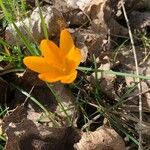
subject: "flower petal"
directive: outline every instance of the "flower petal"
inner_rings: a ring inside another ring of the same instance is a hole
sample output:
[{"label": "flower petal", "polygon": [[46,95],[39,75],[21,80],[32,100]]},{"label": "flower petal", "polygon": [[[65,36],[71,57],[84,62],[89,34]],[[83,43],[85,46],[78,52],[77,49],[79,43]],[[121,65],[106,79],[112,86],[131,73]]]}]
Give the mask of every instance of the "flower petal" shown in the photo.
[{"label": "flower petal", "polygon": [[62,57],[60,55],[60,49],[58,48],[56,44],[49,40],[44,39],[44,40],[41,41],[40,47],[42,54],[49,64],[54,65],[52,66],[57,66],[59,67],[62,63],[61,59]]},{"label": "flower petal", "polygon": [[68,75],[72,73],[77,69],[76,64],[74,60],[70,60],[66,58],[65,61],[65,70],[64,71],[66,75]]},{"label": "flower petal", "polygon": [[60,38],[60,45],[59,45],[61,49],[62,49],[64,54],[67,54],[70,50],[70,48],[71,50],[74,46],[75,48],[73,40],[70,33],[65,29],[61,31]]},{"label": "flower petal", "polygon": [[80,64],[81,60],[81,50],[77,48],[72,48],[69,52],[67,56],[67,59],[72,60],[76,63],[76,67]]},{"label": "flower petal", "polygon": [[48,63],[47,63],[43,57],[31,56],[27,56],[29,57],[25,57],[23,60],[23,62],[30,70],[40,73],[48,72],[52,69],[49,68],[51,68]]},{"label": "flower petal", "polygon": [[76,79],[77,75],[77,71],[75,70],[74,72],[69,75],[66,76],[61,79],[61,83],[71,83]]},{"label": "flower petal", "polygon": [[64,78],[64,76],[63,72],[60,71],[56,69],[51,72],[43,73],[38,75],[39,78],[44,81],[50,82],[54,82],[59,81],[63,76]]}]

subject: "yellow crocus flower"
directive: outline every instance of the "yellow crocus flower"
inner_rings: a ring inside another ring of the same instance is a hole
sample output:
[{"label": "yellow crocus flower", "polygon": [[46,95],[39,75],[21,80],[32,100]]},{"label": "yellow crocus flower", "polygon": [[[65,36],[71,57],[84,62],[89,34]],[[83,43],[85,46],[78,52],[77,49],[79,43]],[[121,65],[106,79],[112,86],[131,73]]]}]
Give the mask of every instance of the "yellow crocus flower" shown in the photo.
[{"label": "yellow crocus flower", "polygon": [[74,81],[76,79],[77,75],[77,68],[80,63],[81,59],[81,53],[80,49],[76,48],[74,44],[73,40],[70,34],[67,30],[68,29],[65,29],[61,31],[60,37],[60,41],[59,48],[56,44],[49,40],[45,39],[41,41],[40,48],[42,56],[28,56],[23,59],[24,64],[31,70],[36,72],[39,73],[38,77],[42,80],[50,83],[59,81],[62,83],[70,83]]}]

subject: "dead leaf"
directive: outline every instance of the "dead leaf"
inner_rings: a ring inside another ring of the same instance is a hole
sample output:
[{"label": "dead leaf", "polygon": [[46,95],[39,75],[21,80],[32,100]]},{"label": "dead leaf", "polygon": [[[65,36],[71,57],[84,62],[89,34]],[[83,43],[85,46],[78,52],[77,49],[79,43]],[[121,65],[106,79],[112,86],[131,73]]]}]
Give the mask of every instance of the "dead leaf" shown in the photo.
[{"label": "dead leaf", "polygon": [[4,118],[3,129],[3,130],[6,134],[8,139],[6,145],[5,149],[8,150],[14,150],[21,149],[19,150],[32,149],[40,150],[47,149],[54,150],[59,149],[64,150],[68,149],[69,150],[73,150],[73,144],[79,141],[80,137],[80,136],[77,130],[73,128],[69,127],[63,128],[55,128],[57,127],[52,128],[41,125],[37,123],[36,124],[32,121],[27,119],[27,111],[26,107],[22,105],[22,106],[17,107],[10,115]]},{"label": "dead leaf", "polygon": [[116,18],[116,12],[121,8],[119,8],[119,4],[120,0],[118,1],[116,0],[112,2],[107,0],[92,0],[94,1],[90,1],[90,3],[86,3],[86,6],[84,6],[83,11],[90,17],[93,28],[96,32],[98,32],[108,34],[109,30],[111,34],[128,36],[128,30],[120,24],[118,22]]},{"label": "dead leaf", "polygon": [[[36,8],[32,13],[30,17],[31,18],[26,18],[23,20],[15,23],[17,27],[20,31],[23,36],[28,38],[27,39],[31,42],[39,42],[43,39],[45,38],[40,16],[38,8]],[[61,13],[55,8],[51,6],[44,6],[46,7],[41,8],[42,14],[45,21],[47,27],[47,31],[49,36],[50,37],[54,36],[59,35],[60,30],[62,27],[66,27],[66,23]],[[12,24],[11,24],[6,28],[5,35],[6,41],[10,44],[14,45],[15,44],[23,45],[23,43],[20,38]]]},{"label": "dead leaf", "polygon": [[115,131],[115,130],[105,127],[101,127],[103,128],[100,128],[93,132],[83,132],[81,136],[81,140],[77,143],[74,146],[76,150],[125,150],[125,145],[122,139]]},{"label": "dead leaf", "polygon": [[133,31],[137,30],[144,31],[145,30],[146,31],[149,26],[150,28],[150,13],[146,12],[133,11],[129,16],[129,19],[132,30],[135,30]]}]

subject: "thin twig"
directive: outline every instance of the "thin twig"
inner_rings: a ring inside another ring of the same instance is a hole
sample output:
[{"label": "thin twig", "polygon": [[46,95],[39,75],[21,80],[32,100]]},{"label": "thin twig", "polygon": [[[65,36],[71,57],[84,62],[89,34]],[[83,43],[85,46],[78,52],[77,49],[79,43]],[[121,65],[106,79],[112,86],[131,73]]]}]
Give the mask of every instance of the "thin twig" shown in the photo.
[{"label": "thin twig", "polygon": [[26,98],[23,104],[24,106],[30,97],[31,95],[31,94],[35,87],[35,84],[34,84],[28,94],[29,94]]},{"label": "thin twig", "polygon": [[[138,63],[137,58],[136,52],[134,44],[133,36],[131,30],[129,22],[126,11],[125,9],[123,0],[121,2],[121,3],[124,15],[127,25],[130,39],[131,43],[134,56],[135,65],[136,69],[136,74],[139,75]],[[138,95],[139,99],[139,148],[137,149],[142,150],[142,99],[141,94]],[[141,87],[140,79],[138,78],[137,78],[139,93],[140,93],[142,92]]]},{"label": "thin twig", "polygon": [[101,114],[99,114],[97,115],[86,123],[82,128],[81,131],[82,129],[82,131],[88,127],[98,119],[101,117]]},{"label": "thin twig", "polygon": [[142,95],[146,93],[150,92],[150,88],[146,90],[132,96],[126,99],[126,101],[131,100],[136,97],[140,95]]},{"label": "thin twig", "polygon": [[2,76],[6,74],[18,72],[22,72],[26,70],[25,69],[19,68],[15,69],[4,70],[0,71],[0,76]]}]

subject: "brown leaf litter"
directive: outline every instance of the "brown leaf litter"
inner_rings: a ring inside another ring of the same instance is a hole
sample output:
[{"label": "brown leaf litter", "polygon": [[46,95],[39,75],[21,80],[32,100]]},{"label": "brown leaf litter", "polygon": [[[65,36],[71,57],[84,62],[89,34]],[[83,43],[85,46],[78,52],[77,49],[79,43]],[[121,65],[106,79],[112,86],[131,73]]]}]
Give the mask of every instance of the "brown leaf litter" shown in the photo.
[{"label": "brown leaf litter", "polygon": [[18,106],[12,113],[3,120],[3,130],[6,134],[8,139],[7,138],[7,143],[5,149],[8,150],[17,150],[18,148],[22,150],[30,149],[42,150],[42,149],[46,150],[47,149],[54,150],[58,149],[63,150],[74,150],[72,149],[81,150],[104,150],[108,149],[113,150],[119,149],[117,150],[124,150],[125,146],[123,141],[120,137],[114,130],[107,127],[100,128],[93,132],[80,132],[76,129],[71,127],[53,128],[48,127],[37,123],[35,123],[31,120],[27,119],[27,112],[28,114],[26,107],[22,105],[23,106]]},{"label": "brown leaf litter", "polygon": [[31,120],[27,120],[27,111],[26,107],[22,106],[18,106],[8,117],[5,117],[3,125],[3,130],[6,134],[8,139],[6,145],[5,149],[8,150],[18,150],[16,149],[24,150],[28,149],[33,150],[31,149],[41,150],[45,149],[44,150],[48,149],[53,150],[59,149],[63,150],[67,149],[69,150],[73,150],[73,147],[74,143],[78,142],[80,138],[80,136],[77,130],[73,128],[69,127],[59,128],[52,128],[42,125],[36,123],[36,124]]}]

